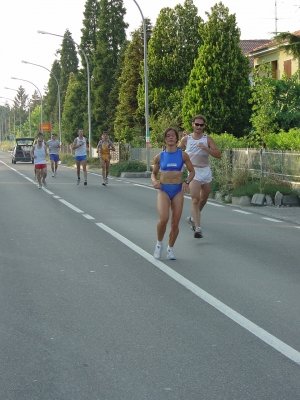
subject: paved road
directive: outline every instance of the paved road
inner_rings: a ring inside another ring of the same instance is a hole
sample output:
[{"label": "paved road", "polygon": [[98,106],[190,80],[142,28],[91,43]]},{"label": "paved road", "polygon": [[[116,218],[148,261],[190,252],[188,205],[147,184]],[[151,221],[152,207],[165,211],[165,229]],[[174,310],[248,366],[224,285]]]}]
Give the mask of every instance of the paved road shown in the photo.
[{"label": "paved road", "polygon": [[[186,223],[182,221],[176,249],[177,261],[156,261],[152,257],[157,219],[155,189],[123,179],[109,179],[109,187],[102,187],[98,171],[90,171],[87,186],[76,185],[76,174],[73,168],[60,167],[57,178],[48,178],[48,189],[38,190],[32,180],[32,164],[11,164],[8,156],[0,152],[0,260],[1,342],[0,399],[270,399],[300,399],[299,365],[300,361],[299,313],[300,291],[299,245],[300,225],[277,218],[265,219],[264,215],[212,202],[207,205],[203,217],[204,239],[195,241]],[[190,203],[186,200],[183,215],[188,215]]]}]

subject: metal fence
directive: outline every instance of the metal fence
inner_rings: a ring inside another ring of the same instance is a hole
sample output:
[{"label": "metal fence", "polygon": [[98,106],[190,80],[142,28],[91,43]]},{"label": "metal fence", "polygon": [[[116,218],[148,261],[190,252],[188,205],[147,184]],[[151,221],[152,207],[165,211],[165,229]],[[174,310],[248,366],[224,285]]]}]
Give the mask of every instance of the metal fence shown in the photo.
[{"label": "metal fence", "polygon": [[[243,148],[245,149],[234,149],[225,151],[224,154],[228,159],[228,163],[234,168],[241,169],[246,169],[253,172],[259,173],[263,176],[274,175],[278,175],[281,179],[291,181],[300,182],[300,154],[299,152],[267,150],[263,149]],[[140,161],[146,163],[146,148],[138,148],[122,147],[115,143],[116,151],[111,152],[112,162],[116,162],[128,160]],[[163,150],[160,148],[150,148],[150,162],[152,165],[155,156]],[[61,151],[68,154],[72,154],[71,145],[63,145]],[[95,148],[92,148],[92,157],[98,157],[98,155]]]},{"label": "metal fence", "polygon": [[[111,161],[114,162],[119,162],[120,158],[120,147],[118,144],[114,144],[116,150],[111,152]],[[74,150],[72,150],[72,145],[62,145],[61,148],[61,152],[67,154],[74,154]],[[97,149],[96,148],[92,148],[92,157],[98,157]]]},{"label": "metal fence", "polygon": [[[146,163],[146,148],[131,148],[130,151],[130,160],[141,161]],[[153,164],[154,157],[162,151],[162,149],[160,148],[150,148],[150,164]]]},{"label": "metal fence", "polygon": [[226,151],[226,154],[233,168],[243,168],[251,171],[260,173],[262,176],[275,175],[284,180],[293,181],[300,181],[300,152],[282,151],[268,151],[264,149],[256,149],[248,148],[246,149],[234,149]]}]

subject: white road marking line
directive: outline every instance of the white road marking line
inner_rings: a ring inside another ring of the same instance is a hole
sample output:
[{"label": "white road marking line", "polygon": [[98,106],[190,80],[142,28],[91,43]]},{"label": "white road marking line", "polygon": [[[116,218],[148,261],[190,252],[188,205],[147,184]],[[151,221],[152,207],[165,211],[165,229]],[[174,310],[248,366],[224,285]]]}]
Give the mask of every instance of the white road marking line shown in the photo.
[{"label": "white road marking line", "polygon": [[251,215],[252,213],[240,210],[236,209],[235,209],[232,211],[244,214],[248,214]]},{"label": "white road marking line", "polygon": [[280,223],[284,221],[277,220],[272,218],[263,217],[261,218],[272,222],[280,222]]},{"label": "white road marking line", "polygon": [[112,229],[101,223],[96,223],[96,225],[110,234],[118,240],[140,255],[163,272],[207,303],[209,304],[226,316],[276,350],[291,360],[300,365],[300,353],[268,332],[249,320],[197,286],[193,283],[160,261],[153,258],[154,257]]},{"label": "white road marking line", "polygon": [[95,219],[95,218],[87,214],[82,214],[84,218],[85,217],[87,219],[91,219],[89,220],[94,219]]},{"label": "white road marking line", "polygon": [[68,202],[62,199],[59,199],[60,203],[61,202],[73,210],[79,213],[83,213],[84,211],[81,210],[74,206]]},{"label": "white road marking line", "polygon": [[[152,187],[144,185],[138,184],[134,184],[134,186],[137,186],[149,189],[154,190],[158,190],[156,189],[155,189]],[[127,183],[132,183],[133,182],[129,182]],[[128,182],[124,182],[126,183]]]},{"label": "white road marking line", "polygon": [[56,195],[52,196],[57,199],[60,199],[60,196]]},{"label": "white road marking line", "polygon": [[53,194],[51,195],[55,194],[44,187],[42,187],[43,190],[49,194]]},{"label": "white road marking line", "polygon": [[216,203],[210,202],[208,200],[207,204],[218,207],[226,207],[224,205]]}]

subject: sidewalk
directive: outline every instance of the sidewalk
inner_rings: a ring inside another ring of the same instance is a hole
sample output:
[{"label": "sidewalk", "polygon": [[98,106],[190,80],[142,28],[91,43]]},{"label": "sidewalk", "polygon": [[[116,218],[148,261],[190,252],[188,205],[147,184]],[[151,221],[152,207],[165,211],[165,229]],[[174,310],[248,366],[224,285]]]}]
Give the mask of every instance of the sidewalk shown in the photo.
[{"label": "sidewalk", "polygon": [[[288,207],[282,206],[278,207],[276,206],[252,206],[248,207],[244,206],[238,206],[229,204],[225,206],[232,207],[246,211],[264,215],[266,217],[294,223],[300,226],[300,207]],[[133,178],[132,176],[128,177],[122,177],[118,179],[120,179],[134,183],[143,185],[148,186],[152,186],[151,180],[150,178],[138,177]],[[213,199],[209,199],[209,202],[217,202]]]}]

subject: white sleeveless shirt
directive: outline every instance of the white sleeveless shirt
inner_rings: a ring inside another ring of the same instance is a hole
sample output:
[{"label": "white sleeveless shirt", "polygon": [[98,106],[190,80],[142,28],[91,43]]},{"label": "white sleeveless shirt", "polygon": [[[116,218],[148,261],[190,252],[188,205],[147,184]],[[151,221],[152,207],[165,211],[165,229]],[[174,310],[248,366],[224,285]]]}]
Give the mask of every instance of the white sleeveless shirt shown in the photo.
[{"label": "white sleeveless shirt", "polygon": [[84,144],[75,149],[75,156],[82,156],[86,155],[86,138],[84,137],[81,139],[80,140],[78,136],[76,139],[76,145],[80,145],[78,144],[82,143]]},{"label": "white sleeveless shirt", "polygon": [[44,143],[43,141],[41,148],[38,148],[36,143],[34,146],[34,153],[35,157],[34,160],[34,164],[46,164],[46,160],[45,151]]},{"label": "white sleeveless shirt", "polygon": [[197,140],[192,137],[192,135],[188,135],[187,139],[186,152],[189,156],[191,161],[194,166],[203,167],[209,166],[209,153],[206,151],[197,147],[200,143],[204,144],[207,148],[208,147],[208,143],[207,136],[205,133],[201,138]]}]

